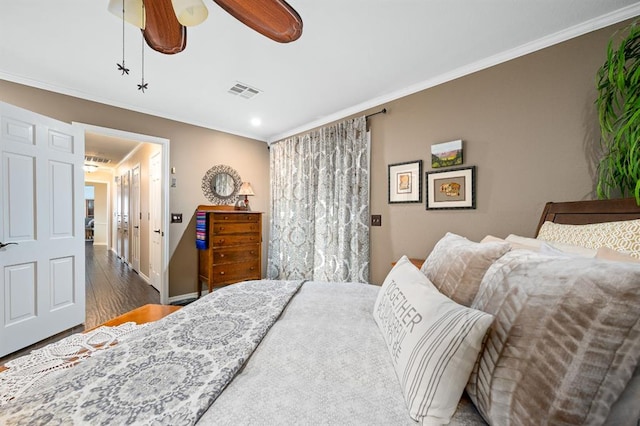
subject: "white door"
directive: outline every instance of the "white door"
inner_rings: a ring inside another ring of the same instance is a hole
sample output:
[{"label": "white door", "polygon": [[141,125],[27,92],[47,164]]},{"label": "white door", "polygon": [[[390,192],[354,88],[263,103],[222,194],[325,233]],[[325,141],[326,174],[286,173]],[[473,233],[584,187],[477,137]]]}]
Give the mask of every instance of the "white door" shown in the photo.
[{"label": "white door", "polygon": [[131,261],[132,267],[135,271],[140,272],[140,225],[141,221],[140,210],[140,165],[138,164],[132,169],[131,190],[130,192],[131,204],[130,220],[131,224]]},{"label": "white door", "polygon": [[85,316],[84,210],[84,180],[83,171],[84,149],[84,133],[71,125],[0,102],[0,242],[7,245],[0,249],[0,357],[15,351],[84,322]]},{"label": "white door", "polygon": [[161,284],[162,250],[162,239],[163,235],[162,222],[161,181],[162,176],[161,172],[162,156],[160,151],[150,158],[149,177],[149,188],[150,200],[149,205],[150,243],[150,266],[149,270],[151,283],[159,292]]},{"label": "white door", "polygon": [[130,188],[130,172],[128,171],[121,176],[122,188],[122,204],[121,208],[122,214],[122,249],[121,251],[122,259],[126,264],[130,264],[130,255],[129,251],[130,243],[130,224],[129,220],[130,202],[129,196]]},{"label": "white door", "polygon": [[116,233],[115,250],[118,257],[122,258],[122,192],[122,188],[121,179],[118,175],[115,180],[116,180],[116,199],[114,212],[116,223]]}]

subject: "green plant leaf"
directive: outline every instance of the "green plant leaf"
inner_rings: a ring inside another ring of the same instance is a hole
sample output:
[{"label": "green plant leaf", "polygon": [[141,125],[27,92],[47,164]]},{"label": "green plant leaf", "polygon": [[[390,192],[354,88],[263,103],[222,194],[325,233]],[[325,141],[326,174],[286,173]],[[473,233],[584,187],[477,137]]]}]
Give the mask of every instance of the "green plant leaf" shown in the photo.
[{"label": "green plant leaf", "polygon": [[[599,198],[609,198],[613,189],[619,190],[623,196],[633,193],[640,206],[640,26],[636,22],[613,35],[607,46],[605,63],[598,69],[596,76],[596,86],[598,93],[596,104],[601,133],[601,142],[604,154],[598,166],[596,191]],[[614,44],[617,39],[621,40]]]}]

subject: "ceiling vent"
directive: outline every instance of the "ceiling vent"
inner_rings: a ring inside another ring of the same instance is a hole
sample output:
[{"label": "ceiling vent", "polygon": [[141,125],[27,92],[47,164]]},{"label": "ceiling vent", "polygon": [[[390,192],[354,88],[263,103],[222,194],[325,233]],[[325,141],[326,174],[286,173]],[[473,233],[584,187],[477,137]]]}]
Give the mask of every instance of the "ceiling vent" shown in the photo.
[{"label": "ceiling vent", "polygon": [[112,161],[109,159],[100,157],[92,156],[88,155],[90,156],[85,156],[85,161],[88,162],[94,163],[105,164],[109,163]]},{"label": "ceiling vent", "polygon": [[228,93],[247,99],[251,99],[262,92],[260,90],[240,82],[236,82],[235,85],[228,89]]}]

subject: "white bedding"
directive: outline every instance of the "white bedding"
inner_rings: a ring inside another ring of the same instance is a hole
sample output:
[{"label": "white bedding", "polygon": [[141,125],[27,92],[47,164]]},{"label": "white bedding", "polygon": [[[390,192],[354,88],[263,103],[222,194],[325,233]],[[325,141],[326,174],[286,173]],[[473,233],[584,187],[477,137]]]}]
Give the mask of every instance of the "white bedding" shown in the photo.
[{"label": "white bedding", "polygon": [[[383,338],[372,316],[373,305],[380,287],[366,284],[306,282],[292,300],[240,372],[199,421],[200,425],[309,424],[415,425],[409,414]],[[451,424],[485,424],[470,401],[464,397]]]}]

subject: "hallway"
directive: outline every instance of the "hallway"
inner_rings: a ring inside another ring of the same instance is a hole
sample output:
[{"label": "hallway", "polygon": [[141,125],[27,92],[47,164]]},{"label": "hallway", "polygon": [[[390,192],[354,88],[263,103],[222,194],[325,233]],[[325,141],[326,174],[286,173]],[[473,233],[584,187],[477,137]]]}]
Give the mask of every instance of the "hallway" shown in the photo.
[{"label": "hallway", "polygon": [[86,317],[84,325],[79,325],[0,359],[0,366],[10,360],[29,353],[33,350],[73,334],[88,330],[124,313],[146,304],[160,304],[159,293],[136,273],[122,262],[115,254],[104,246],[94,246],[92,241],[87,241],[85,245],[86,285]]},{"label": "hallway", "polygon": [[111,251],[107,250],[106,246],[94,246],[90,241],[85,244],[86,268],[86,314],[85,329],[90,329],[110,319],[148,303],[160,304],[160,297],[158,292],[122,261]]}]

